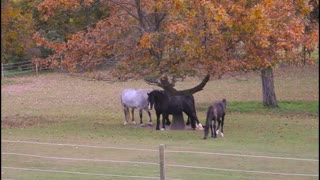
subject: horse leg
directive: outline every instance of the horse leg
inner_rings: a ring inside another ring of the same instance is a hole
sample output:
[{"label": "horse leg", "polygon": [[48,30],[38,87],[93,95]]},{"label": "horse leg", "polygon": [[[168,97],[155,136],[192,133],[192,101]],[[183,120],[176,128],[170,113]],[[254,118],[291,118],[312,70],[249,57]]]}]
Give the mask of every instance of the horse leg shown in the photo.
[{"label": "horse leg", "polygon": [[156,130],[160,130],[160,126],[159,128],[160,124],[160,113],[156,113],[157,118],[156,129]]},{"label": "horse leg", "polygon": [[125,105],[123,107],[124,114],[125,116],[124,125],[128,124],[128,119],[130,118],[129,107]]},{"label": "horse leg", "polygon": [[213,139],[213,129],[212,125],[213,127],[212,123],[213,119],[211,120],[210,121],[210,126],[209,124],[211,132],[211,136]]},{"label": "horse leg", "polygon": [[216,130],[216,124],[217,118],[214,119],[213,128],[214,131],[212,132],[214,133],[213,138],[216,138],[217,137]]},{"label": "horse leg", "polygon": [[191,126],[194,131],[197,127],[196,124],[196,120],[197,120],[196,116],[192,115],[191,117],[190,115],[191,125]]},{"label": "horse leg", "polygon": [[143,117],[142,113],[142,109],[139,109],[139,113],[140,121],[140,126],[142,126],[143,128],[144,124],[143,126],[142,115]]},{"label": "horse leg", "polygon": [[131,111],[132,117],[132,124],[136,124],[134,118],[134,109],[133,107]]},{"label": "horse leg", "polygon": [[186,125],[190,125],[190,117],[188,116],[187,120]]},{"label": "horse leg", "polygon": [[162,129],[160,130],[165,130],[165,124],[167,118],[168,120],[168,114],[164,114],[163,112],[162,117]]},{"label": "horse leg", "polygon": [[196,117],[191,111],[192,110],[187,109],[183,111],[186,115],[187,114],[189,120],[190,117],[191,125],[192,129],[195,130],[196,128],[196,123],[195,122],[197,118]]},{"label": "horse leg", "polygon": [[148,123],[150,127],[151,125],[152,127],[152,123],[151,114],[149,110],[144,110],[148,113],[149,119]]},{"label": "horse leg", "polygon": [[223,129],[224,125],[224,117],[225,115],[222,116],[221,127],[221,136],[224,137]]},{"label": "horse leg", "polygon": [[221,120],[222,119],[218,118],[218,126],[216,132],[217,135],[219,135],[220,128]]},{"label": "horse leg", "polygon": [[168,114],[166,120],[166,124],[168,127],[171,123],[169,119],[169,115]]},{"label": "horse leg", "polygon": [[195,121],[196,125],[196,129],[199,130],[203,130],[203,126],[202,125],[198,119],[196,114],[194,115],[196,122]]},{"label": "horse leg", "polygon": [[194,131],[196,128],[196,123],[194,117],[191,119],[191,126]]},{"label": "horse leg", "polygon": [[208,116],[206,120],[206,125],[204,129],[204,139],[208,139],[207,138],[209,131],[210,121],[212,120],[209,120]]}]

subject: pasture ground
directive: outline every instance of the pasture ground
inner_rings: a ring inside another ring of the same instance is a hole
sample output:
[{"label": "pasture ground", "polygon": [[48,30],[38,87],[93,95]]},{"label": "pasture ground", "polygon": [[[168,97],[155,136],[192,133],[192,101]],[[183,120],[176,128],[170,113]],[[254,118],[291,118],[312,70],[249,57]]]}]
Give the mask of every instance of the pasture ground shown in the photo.
[{"label": "pasture ground", "polygon": [[[166,177],[176,179],[319,179],[319,69],[318,65],[314,67],[307,66],[303,68],[289,67],[283,67],[275,70],[275,83],[276,93],[280,108],[274,109],[263,108],[262,103],[261,79],[258,73],[239,74],[235,77],[226,76],[210,81],[203,90],[195,94],[195,98],[198,118],[204,125],[206,110],[210,103],[224,98],[228,100],[224,138],[202,140],[204,132],[191,130],[177,131],[170,130],[162,131],[155,131],[155,112],[152,110],[153,127],[142,128],[136,125],[123,125],[124,116],[120,103],[120,92],[126,88],[158,88],[139,81],[116,82],[112,83],[104,81],[92,81],[70,76],[66,74],[52,73],[17,77],[3,79],[1,85],[1,135],[2,167],[1,171],[3,179],[137,179],[159,177],[159,166],[155,165],[159,162],[158,144],[166,144]],[[178,89],[188,88],[197,84],[199,79],[189,78],[177,84]],[[144,111],[144,123],[147,124],[147,116]],[[138,113],[136,109],[135,118],[138,123]],[[277,159],[269,157],[280,157],[289,159]],[[137,163],[131,162],[148,162],[151,164]],[[309,174],[316,176],[305,176]]]}]

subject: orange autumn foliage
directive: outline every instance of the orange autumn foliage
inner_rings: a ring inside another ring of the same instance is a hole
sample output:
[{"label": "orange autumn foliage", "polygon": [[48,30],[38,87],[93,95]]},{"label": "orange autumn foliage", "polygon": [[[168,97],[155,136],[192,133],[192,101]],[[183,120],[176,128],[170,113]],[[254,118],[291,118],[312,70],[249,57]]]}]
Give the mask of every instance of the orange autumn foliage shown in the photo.
[{"label": "orange autumn foliage", "polygon": [[[177,78],[198,75],[202,76],[207,74],[215,76],[228,72],[241,70],[246,71],[272,68],[283,62],[292,62],[297,63],[301,62],[301,47],[307,47],[311,52],[319,43],[318,25],[313,26],[307,34],[304,27],[309,22],[307,17],[313,7],[304,0],[291,1],[273,0],[262,0],[253,2],[249,0],[226,0],[222,1],[194,0],[105,0],[110,12],[109,17],[82,31],[75,33],[68,41],[61,43],[54,43],[44,39],[38,32],[33,36],[38,46],[44,46],[54,50],[55,54],[45,59],[34,58],[34,61],[48,65],[63,66],[72,71],[93,71],[97,65],[110,61],[116,61],[118,65],[113,74],[121,79],[136,78],[143,78],[151,82],[159,83],[162,76],[170,77],[173,84]],[[45,0],[37,7],[42,13],[43,20],[51,17],[57,8],[74,8],[79,5],[79,0]],[[89,6],[92,1],[88,0],[85,2]]]}]

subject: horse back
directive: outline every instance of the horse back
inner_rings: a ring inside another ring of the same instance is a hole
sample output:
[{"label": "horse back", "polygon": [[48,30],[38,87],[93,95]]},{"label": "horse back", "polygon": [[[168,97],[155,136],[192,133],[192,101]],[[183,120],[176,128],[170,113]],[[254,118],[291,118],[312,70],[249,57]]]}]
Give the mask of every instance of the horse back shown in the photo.
[{"label": "horse back", "polygon": [[212,120],[214,118],[213,115],[213,107],[214,106],[210,105],[207,110],[207,119],[205,120],[209,121],[207,120]]},{"label": "horse back", "polygon": [[142,109],[147,108],[148,104],[148,97],[147,93],[152,91],[148,89],[137,89],[139,90],[131,89],[126,89],[122,91],[121,97],[121,101],[123,106],[125,105],[129,107],[135,108],[139,108]]},{"label": "horse back", "polygon": [[[168,113],[169,114],[178,114],[182,112],[183,108],[181,100],[181,97],[179,96],[168,96],[168,100],[166,101],[163,100],[162,103],[162,109],[166,110]],[[165,107],[166,106],[168,107]]]}]

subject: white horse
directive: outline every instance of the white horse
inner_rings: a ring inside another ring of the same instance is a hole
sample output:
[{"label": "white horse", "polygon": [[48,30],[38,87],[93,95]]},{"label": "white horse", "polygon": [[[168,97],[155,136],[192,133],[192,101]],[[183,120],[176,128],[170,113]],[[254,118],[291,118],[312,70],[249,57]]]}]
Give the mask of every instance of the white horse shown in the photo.
[{"label": "white horse", "polygon": [[148,113],[149,119],[148,124],[151,125],[152,125],[151,113],[150,112],[148,108],[148,97],[147,93],[151,92],[153,90],[151,89],[137,89],[139,90],[131,89],[125,89],[122,91],[121,98],[121,103],[125,116],[124,124],[125,126],[128,122],[128,115],[130,118],[129,108],[132,108],[132,124],[135,124],[134,117],[134,109],[137,108],[139,109],[140,122],[140,126],[145,126],[143,125],[142,116],[142,110],[144,110]]}]

